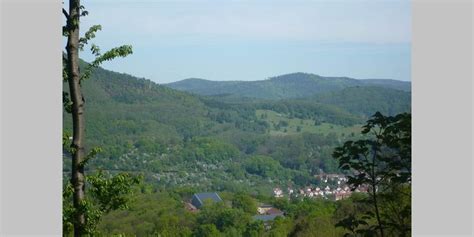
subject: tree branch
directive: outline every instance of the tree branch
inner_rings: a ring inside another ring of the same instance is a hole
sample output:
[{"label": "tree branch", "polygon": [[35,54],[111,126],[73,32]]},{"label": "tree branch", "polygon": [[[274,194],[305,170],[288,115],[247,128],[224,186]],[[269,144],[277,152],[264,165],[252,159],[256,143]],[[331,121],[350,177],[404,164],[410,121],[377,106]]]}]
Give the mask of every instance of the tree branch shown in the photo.
[{"label": "tree branch", "polygon": [[66,18],[67,19],[69,19],[69,15],[65,9],[63,8],[62,7],[62,12]]}]

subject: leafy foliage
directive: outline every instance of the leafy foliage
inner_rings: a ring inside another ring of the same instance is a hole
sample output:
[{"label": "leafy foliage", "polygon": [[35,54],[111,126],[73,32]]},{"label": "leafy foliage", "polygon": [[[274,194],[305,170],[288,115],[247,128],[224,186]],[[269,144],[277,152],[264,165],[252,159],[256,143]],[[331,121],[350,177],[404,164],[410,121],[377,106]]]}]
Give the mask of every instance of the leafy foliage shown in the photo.
[{"label": "leafy foliage", "polygon": [[267,156],[254,156],[249,158],[248,158],[245,162],[244,166],[247,172],[251,174],[254,174],[259,175],[265,177],[269,177],[274,178],[279,176],[283,170],[279,162]]},{"label": "leafy foliage", "polygon": [[[205,204],[204,208],[197,212],[186,211],[182,202],[183,198],[176,190],[171,188],[150,194],[138,194],[137,201],[132,204],[128,210],[117,210],[106,215],[100,225],[100,233],[107,236],[121,234],[128,236],[132,235],[143,236],[155,235],[168,236],[260,236],[268,237],[287,236],[325,236],[330,237],[343,236],[343,228],[334,228],[335,220],[332,215],[336,210],[336,206],[334,202],[319,200],[307,200],[291,202],[283,199],[266,200],[272,202],[283,202],[282,210],[286,213],[284,217],[279,217],[266,225],[260,221],[253,220],[252,216],[256,214],[256,208],[252,213],[243,211],[239,205],[229,204],[230,199],[234,200],[239,194],[231,195],[228,199],[224,198],[224,202]],[[227,196],[221,192],[221,197]]]},{"label": "leafy foliage", "polygon": [[232,200],[232,204],[233,208],[240,209],[247,213],[252,214],[254,214],[257,209],[257,202],[250,196],[244,193],[238,193],[236,194],[235,194]]},{"label": "leafy foliage", "polygon": [[119,209],[127,209],[130,197],[133,193],[131,187],[140,183],[141,177],[139,176],[132,176],[127,173],[121,173],[114,176],[110,178],[107,178],[105,172],[99,171],[98,173],[92,176],[88,176],[87,179],[91,186],[89,190],[93,198],[97,200],[99,204],[101,211],[106,213],[112,210]]},{"label": "leafy foliage", "polygon": [[[336,148],[333,155],[339,162],[339,167],[344,170],[349,170],[354,174],[349,176],[348,184],[352,185],[353,189],[362,185],[369,186],[370,202],[374,208],[373,212],[367,212],[368,216],[377,217],[377,225],[370,226],[366,231],[380,231],[380,235],[384,237],[384,231],[387,225],[395,229],[400,236],[406,236],[409,232],[409,222],[407,219],[410,215],[411,206],[407,201],[403,201],[403,195],[399,196],[400,187],[409,187],[411,180],[411,115],[406,113],[393,116],[385,116],[377,111],[364,127],[363,134],[372,135],[367,139],[363,139],[356,141],[346,141],[343,146]],[[364,220],[357,219],[352,215],[338,223],[354,233],[355,229],[361,224],[368,225]],[[398,219],[387,218],[391,216],[387,214],[383,220],[381,217],[380,203],[385,203],[391,205],[391,210],[396,212],[391,215],[398,215]],[[399,204],[403,203],[401,210],[393,207],[395,207],[394,202]],[[392,198],[398,197],[395,202]],[[384,197],[381,201],[380,196]]]},{"label": "leafy foliage", "polygon": [[71,183],[67,182],[63,190],[63,231],[65,235],[72,234],[72,228],[75,221],[74,215],[75,216],[77,212],[85,213],[86,221],[85,234],[90,235],[96,234],[97,230],[97,226],[101,220],[102,216],[114,210],[127,209],[130,202],[130,199],[133,194],[133,188],[140,183],[141,177],[139,176],[131,176],[125,173],[119,174],[111,177],[102,172],[99,172],[94,175],[89,175],[87,178],[87,182],[91,187],[87,190],[89,194],[80,204],[79,208],[74,207],[72,199],[73,189]]}]

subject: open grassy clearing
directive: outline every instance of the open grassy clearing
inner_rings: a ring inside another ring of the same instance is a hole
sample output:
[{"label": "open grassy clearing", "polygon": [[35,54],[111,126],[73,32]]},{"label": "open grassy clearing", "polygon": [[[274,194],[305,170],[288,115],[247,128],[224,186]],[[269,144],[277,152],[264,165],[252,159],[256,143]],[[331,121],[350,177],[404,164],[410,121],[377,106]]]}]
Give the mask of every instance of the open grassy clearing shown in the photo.
[{"label": "open grassy clearing", "polygon": [[330,133],[334,133],[339,136],[346,137],[354,136],[360,133],[362,125],[345,126],[328,123],[323,123],[316,125],[314,120],[308,119],[290,118],[285,114],[281,114],[271,110],[257,110],[256,114],[258,118],[263,120],[270,124],[270,135],[288,135],[300,133],[305,132],[322,134],[326,135]]}]

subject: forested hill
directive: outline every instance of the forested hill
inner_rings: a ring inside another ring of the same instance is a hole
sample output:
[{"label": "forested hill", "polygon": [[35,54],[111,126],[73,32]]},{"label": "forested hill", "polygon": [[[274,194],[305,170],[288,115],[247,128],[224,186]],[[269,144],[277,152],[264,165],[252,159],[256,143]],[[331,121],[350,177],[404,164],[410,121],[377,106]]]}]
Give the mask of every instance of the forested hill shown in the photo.
[{"label": "forested hill", "polygon": [[[245,98],[234,95],[208,96],[201,96],[179,91],[155,83],[149,80],[98,68],[93,71],[91,78],[83,82],[83,88],[86,105],[87,140],[90,145],[107,146],[107,154],[118,157],[132,147],[146,147],[146,144],[176,144],[196,136],[219,136],[225,133],[256,133],[261,134],[269,131],[271,125],[267,121],[257,117],[257,110],[273,111],[289,118],[307,119],[339,125],[349,126],[361,123],[376,111],[391,115],[410,110],[410,92],[380,87],[383,81],[377,81],[377,86],[359,86],[367,82],[346,78],[325,78],[314,75],[300,73],[286,75],[263,81],[241,83],[237,82],[227,82],[217,83],[195,79],[191,80],[196,88],[203,84],[217,85],[227,88],[233,88],[240,93],[249,95]],[[259,94],[258,90],[276,91],[288,97],[295,97],[298,92],[297,88],[301,89],[300,95],[311,94],[311,88],[318,88],[319,94],[304,98],[277,100],[266,100],[251,98],[252,93]],[[71,130],[71,116],[64,116],[64,126],[67,132]],[[387,85],[400,86],[397,82],[390,81]],[[67,87],[64,83],[64,90],[67,91]],[[252,83],[260,85],[256,88]],[[208,86],[209,91],[214,87]],[[85,62],[81,61],[83,67]]]},{"label": "forested hill", "polygon": [[[171,144],[180,142],[183,138],[197,135],[213,122],[208,117],[208,108],[198,97],[159,85],[149,80],[98,68],[92,72],[91,78],[82,82],[83,92],[86,104],[86,130],[87,142],[90,146],[95,145],[105,146],[109,155],[116,157],[126,152],[132,147],[147,143],[162,144]],[[71,120],[70,115],[63,115],[65,131],[71,131]],[[64,90],[68,91],[67,85],[63,83]]]},{"label": "forested hill", "polygon": [[[148,181],[159,186],[200,185],[202,190],[245,190],[268,194],[274,185],[290,183],[303,186],[314,181],[311,177],[318,171],[337,172],[337,166],[331,155],[334,147],[347,139],[354,139],[360,131],[360,126],[376,111],[391,115],[410,110],[410,92],[376,86],[357,86],[352,79],[334,79],[338,84],[327,83],[327,79],[319,81],[319,85],[326,85],[333,90],[304,98],[291,98],[279,100],[260,99],[233,95],[204,96],[172,89],[149,80],[98,68],[94,70],[90,78],[82,83],[85,100],[86,136],[86,149],[99,146],[104,150],[88,164],[88,169],[101,169],[117,171],[145,172]],[[280,76],[267,81],[289,84],[300,82]],[[71,116],[64,111],[64,131],[71,132]],[[70,159],[64,159],[64,172],[70,170]],[[306,82],[312,81],[313,76],[307,74]],[[264,167],[256,171],[254,167]],[[249,92],[256,88],[248,87]]]},{"label": "forested hill", "polygon": [[255,81],[211,81],[203,79],[192,78],[164,85],[174,89],[195,93],[202,95],[215,95],[228,94],[243,97],[248,97],[264,99],[282,99],[307,97],[317,95],[323,93],[341,90],[345,88],[357,86],[363,87],[370,86],[375,86],[384,88],[395,89],[408,92],[412,90],[410,82],[385,79],[371,79],[359,80],[346,77],[325,77],[313,74],[303,73],[293,73],[274,77],[265,80]]},{"label": "forested hill", "polygon": [[393,115],[404,112],[409,112],[411,107],[411,94],[410,92],[375,86],[358,86],[354,87],[350,87],[337,91],[329,92],[320,94],[313,97],[315,101],[322,104],[333,105],[356,115],[369,116],[373,115],[374,111],[378,111],[384,114]]}]

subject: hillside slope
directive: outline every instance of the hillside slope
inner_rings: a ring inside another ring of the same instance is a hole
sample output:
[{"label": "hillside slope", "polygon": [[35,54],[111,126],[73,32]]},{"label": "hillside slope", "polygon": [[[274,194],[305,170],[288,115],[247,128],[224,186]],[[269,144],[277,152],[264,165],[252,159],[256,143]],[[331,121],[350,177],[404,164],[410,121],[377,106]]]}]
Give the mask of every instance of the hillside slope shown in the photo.
[{"label": "hillside slope", "polygon": [[[208,109],[198,98],[187,93],[174,90],[157,84],[149,80],[139,78],[98,68],[92,74],[91,78],[83,82],[83,92],[85,100],[86,132],[88,146],[94,146],[99,145],[107,147],[108,154],[114,157],[126,152],[132,147],[143,141],[158,144],[171,144],[180,142],[184,138],[198,135],[214,123],[207,117]],[[67,114],[63,115],[65,131],[71,131],[71,117]],[[63,84],[64,90],[68,91],[67,84]]]},{"label": "hillside slope", "polygon": [[339,91],[335,91],[317,95],[312,98],[319,103],[329,105],[333,105],[351,113],[355,115],[360,115],[366,118],[374,114],[374,111],[378,111],[386,115],[395,115],[404,112],[409,112],[411,109],[411,93],[409,92],[375,86],[358,86],[354,87],[350,87]]},{"label": "hillside slope", "polygon": [[[102,169],[114,172],[123,171],[145,173],[146,181],[158,187],[197,186],[202,190],[254,191],[258,193],[270,193],[274,185],[296,185],[303,186],[316,181],[312,178],[316,171],[338,172],[337,162],[332,158],[333,148],[348,139],[355,139],[367,115],[379,110],[389,113],[400,111],[410,111],[409,92],[377,87],[344,87],[352,84],[354,80],[343,78],[335,79],[330,83],[309,76],[300,80],[284,77],[268,80],[294,88],[299,87],[298,83],[312,84],[317,79],[320,87],[333,90],[309,97],[274,100],[268,100],[232,95],[208,96],[198,95],[172,89],[145,79],[97,68],[92,74],[91,78],[83,82],[83,91],[86,103],[85,109],[86,125],[86,150],[96,146],[102,147],[103,151],[87,165],[89,170]],[[63,113],[63,125],[66,132],[71,132],[71,115]],[[66,154],[63,164],[64,173],[70,172],[70,160]],[[246,87],[250,94],[256,92],[255,88]],[[255,166],[270,167],[255,171]],[[203,82],[196,80],[198,86]],[[290,93],[282,89],[281,93]],[[66,83],[63,90],[67,91]]]}]

